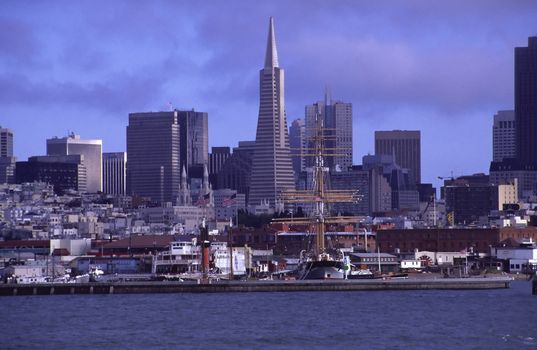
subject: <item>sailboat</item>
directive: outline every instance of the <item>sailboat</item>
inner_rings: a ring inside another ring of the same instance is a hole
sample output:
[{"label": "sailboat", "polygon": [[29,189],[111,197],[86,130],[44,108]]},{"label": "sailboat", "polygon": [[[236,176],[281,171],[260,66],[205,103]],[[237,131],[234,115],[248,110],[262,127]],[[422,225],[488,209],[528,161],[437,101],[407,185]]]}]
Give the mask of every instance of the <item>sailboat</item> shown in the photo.
[{"label": "sailboat", "polygon": [[329,170],[325,163],[325,158],[329,156],[337,156],[340,149],[325,147],[325,141],[330,138],[330,130],[324,127],[323,119],[319,111],[315,114],[315,132],[312,143],[309,147],[301,149],[301,155],[313,157],[312,176],[312,182],[310,188],[306,190],[290,190],[282,192],[282,199],[287,204],[310,204],[312,208],[310,216],[304,218],[276,219],[272,222],[283,222],[291,224],[306,224],[313,228],[315,235],[314,249],[301,251],[297,272],[299,279],[344,279],[346,275],[345,271],[348,267],[344,260],[344,254],[338,249],[328,249],[325,244],[325,236],[326,224],[356,223],[358,218],[350,216],[330,216],[327,206],[331,203],[355,202],[360,199],[356,191],[348,190],[332,190],[327,188],[327,178],[329,174]]}]

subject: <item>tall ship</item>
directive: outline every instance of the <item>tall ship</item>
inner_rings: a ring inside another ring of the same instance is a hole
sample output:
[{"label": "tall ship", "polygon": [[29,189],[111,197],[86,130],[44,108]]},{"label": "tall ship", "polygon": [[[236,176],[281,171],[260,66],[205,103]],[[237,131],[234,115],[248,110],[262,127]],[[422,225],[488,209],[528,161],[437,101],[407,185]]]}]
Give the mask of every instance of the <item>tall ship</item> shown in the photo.
[{"label": "tall ship", "polygon": [[326,165],[326,158],[338,156],[344,149],[325,147],[326,143],[333,137],[333,130],[325,127],[321,113],[317,112],[315,116],[315,132],[309,145],[300,149],[301,156],[313,157],[311,182],[306,190],[290,190],[282,192],[282,199],[287,205],[298,204],[307,206],[311,209],[309,217],[299,218],[290,218],[274,219],[273,222],[308,225],[315,233],[315,241],[312,249],[301,251],[297,272],[299,279],[344,279],[350,268],[348,261],[339,249],[327,248],[325,242],[326,225],[337,224],[356,223],[359,218],[351,216],[331,216],[329,212],[329,205],[334,203],[355,202],[359,200],[359,195],[356,191],[348,190],[333,190],[328,188],[329,169]]}]

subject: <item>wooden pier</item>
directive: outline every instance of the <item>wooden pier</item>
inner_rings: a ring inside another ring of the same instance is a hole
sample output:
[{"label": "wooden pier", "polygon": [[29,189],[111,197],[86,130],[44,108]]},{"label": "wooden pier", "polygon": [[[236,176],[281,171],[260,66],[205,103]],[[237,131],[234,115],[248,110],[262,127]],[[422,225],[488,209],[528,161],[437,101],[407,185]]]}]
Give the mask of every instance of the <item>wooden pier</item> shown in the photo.
[{"label": "wooden pier", "polygon": [[[200,283],[195,281],[183,282],[128,282],[64,284],[53,283],[41,284],[8,284],[0,285],[0,296],[41,295],[108,294],[159,293],[216,293],[239,292],[297,292],[320,291],[369,291],[392,290],[465,290],[509,288],[512,279],[507,277],[499,277],[495,278],[443,278],[433,279],[347,280],[287,281],[212,281],[212,283]],[[536,293],[536,281],[533,285],[533,292]]]}]

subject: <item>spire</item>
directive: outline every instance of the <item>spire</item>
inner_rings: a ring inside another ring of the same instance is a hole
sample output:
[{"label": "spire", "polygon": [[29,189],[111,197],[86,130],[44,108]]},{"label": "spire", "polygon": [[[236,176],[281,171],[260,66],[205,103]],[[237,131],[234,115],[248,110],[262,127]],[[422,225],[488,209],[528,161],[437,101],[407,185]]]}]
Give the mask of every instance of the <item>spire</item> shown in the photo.
[{"label": "spire", "polygon": [[274,31],[274,26],[273,17],[270,17],[269,24],[269,29],[267,47],[264,68],[268,68],[279,67],[275,36]]},{"label": "spire", "polygon": [[183,166],[181,178],[181,186],[183,190],[186,190],[187,178],[185,167]]},{"label": "spire", "polygon": [[331,93],[329,88],[327,84],[325,87],[325,106],[331,105],[332,104]]}]

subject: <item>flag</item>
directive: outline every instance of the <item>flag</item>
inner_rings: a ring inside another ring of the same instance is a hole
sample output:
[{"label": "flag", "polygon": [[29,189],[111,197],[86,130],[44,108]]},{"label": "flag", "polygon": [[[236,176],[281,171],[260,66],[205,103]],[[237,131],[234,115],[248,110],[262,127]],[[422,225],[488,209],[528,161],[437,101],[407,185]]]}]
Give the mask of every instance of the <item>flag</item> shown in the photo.
[{"label": "flag", "polygon": [[198,201],[196,203],[197,206],[207,205],[209,202],[210,197],[210,193],[208,193],[204,195],[199,197]]},{"label": "flag", "polygon": [[454,211],[447,213],[447,219],[448,223],[450,226],[454,226]]},{"label": "flag", "polygon": [[222,203],[224,207],[229,207],[235,204],[236,200],[236,193],[229,197],[224,199]]}]

